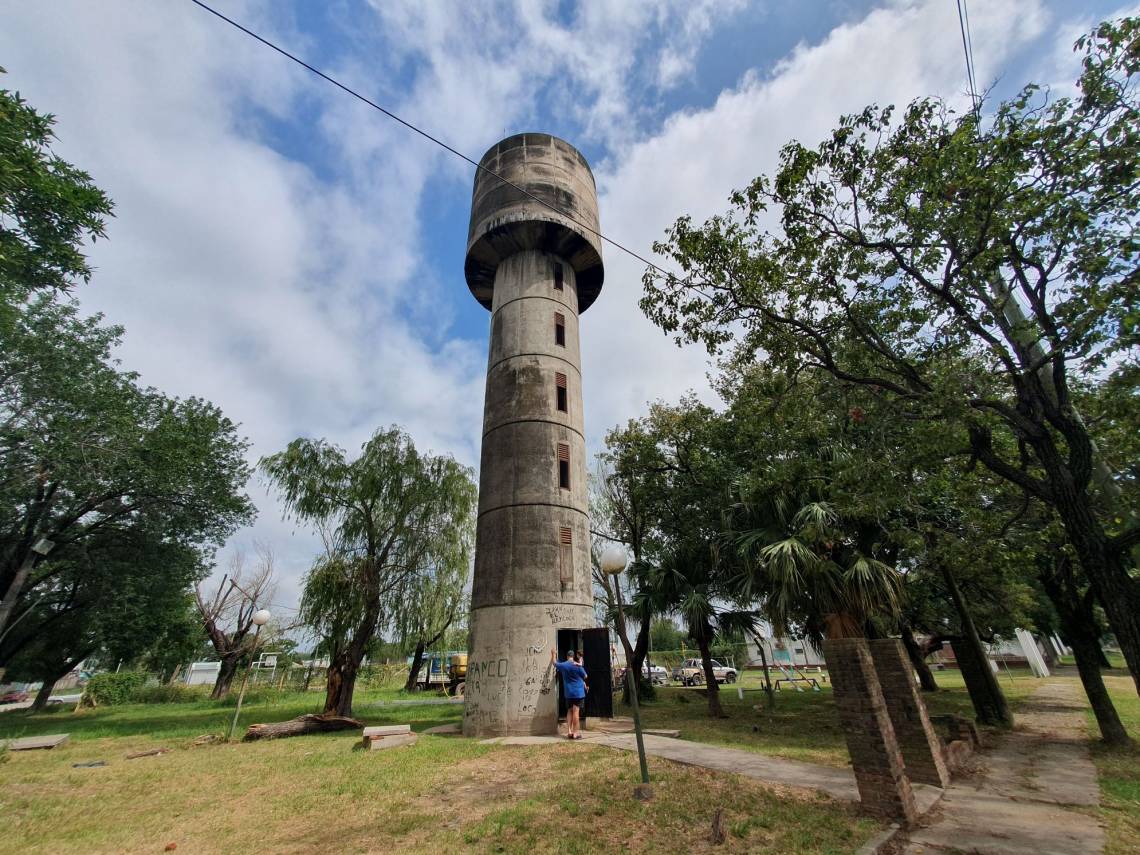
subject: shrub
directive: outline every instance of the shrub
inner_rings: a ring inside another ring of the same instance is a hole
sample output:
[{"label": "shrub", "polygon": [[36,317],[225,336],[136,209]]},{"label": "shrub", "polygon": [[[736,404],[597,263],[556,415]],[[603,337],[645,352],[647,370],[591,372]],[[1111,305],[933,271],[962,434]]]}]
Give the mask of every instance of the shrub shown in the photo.
[{"label": "shrub", "polygon": [[201,700],[204,696],[204,692],[195,688],[181,684],[169,684],[165,685],[144,685],[132,689],[129,694],[129,700],[133,703],[151,704],[170,703],[183,703]]},{"label": "shrub", "polygon": [[84,702],[89,701],[97,705],[116,705],[130,702],[132,692],[144,686],[148,678],[147,673],[136,671],[122,671],[124,672],[98,674],[90,678],[87,683],[84,695]]}]

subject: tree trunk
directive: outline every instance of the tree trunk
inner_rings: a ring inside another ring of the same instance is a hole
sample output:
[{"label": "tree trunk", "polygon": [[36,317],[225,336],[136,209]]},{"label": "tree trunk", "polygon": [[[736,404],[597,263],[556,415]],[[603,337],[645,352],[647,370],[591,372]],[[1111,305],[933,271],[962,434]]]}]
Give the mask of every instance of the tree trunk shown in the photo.
[{"label": "tree trunk", "polygon": [[[644,667],[648,654],[650,634],[650,620],[642,620],[636,640],[633,647],[631,660],[629,664],[638,681],[639,700],[653,700],[656,696],[656,690],[652,684],[652,678],[646,679],[644,673]],[[625,682],[623,689],[623,703],[630,704],[629,683]]]},{"label": "tree trunk", "polygon": [[1097,639],[1096,649],[1097,661],[1100,668],[1104,669],[1108,669],[1113,667],[1111,663],[1104,652],[1103,648]]},{"label": "tree trunk", "polygon": [[922,691],[929,692],[935,692],[939,689],[932,671],[926,661],[921,648],[918,644],[908,623],[903,623],[901,627],[901,634],[903,643],[913,668],[918,674]]},{"label": "tree trunk", "polygon": [[719,685],[716,680],[711,661],[709,638],[712,629],[706,625],[699,628],[697,640],[701,655],[706,687],[710,717],[719,718],[726,718],[719,697]]},{"label": "tree trunk", "polygon": [[754,636],[761,659],[763,674],[763,687],[766,693],[769,709],[774,709],[774,692],[772,682],[770,676],[763,639],[758,635]]},{"label": "tree trunk", "polygon": [[0,638],[4,632],[7,627],[14,609],[28,577],[39,557],[34,551],[29,550],[24,559],[13,575],[12,579],[0,600]]},{"label": "tree trunk", "polygon": [[320,733],[364,728],[364,723],[349,717],[306,714],[291,720],[275,723],[250,725],[241,741],[252,741],[264,739],[272,739],[314,733]]},{"label": "tree trunk", "polygon": [[414,692],[416,689],[420,670],[423,662],[424,646],[424,642],[421,638],[417,643],[414,653],[407,680],[404,688],[406,692]]},{"label": "tree trunk", "polygon": [[351,716],[354,689],[359,663],[353,663],[350,653],[346,651],[331,659],[327,674],[326,698],[322,715]]},{"label": "tree trunk", "polygon": [[1099,633],[1094,612],[1094,602],[1091,591],[1081,594],[1071,566],[1063,555],[1054,562],[1054,573],[1044,569],[1039,575],[1043,588],[1054,606],[1073,653],[1081,681],[1094,712],[1103,741],[1110,745],[1127,746],[1132,742],[1120,719],[1104,684],[1100,669],[1099,657],[1104,655],[1099,643]]},{"label": "tree trunk", "polygon": [[221,657],[220,667],[210,698],[217,701],[227,696],[229,692],[240,663],[240,657],[235,651],[234,655]]},{"label": "tree trunk", "polygon": [[1087,696],[1094,712],[1103,741],[1109,745],[1125,746],[1130,745],[1132,740],[1123,725],[1105,686],[1096,655],[1099,645],[1096,638],[1073,633],[1073,651],[1079,675]]},{"label": "tree trunk", "polygon": [[38,691],[30,708],[30,712],[40,712],[45,708],[52,693],[55,683],[60,678],[54,677],[49,679],[44,680],[40,690]]},{"label": "tree trunk", "polygon": [[1070,480],[1054,485],[1056,494],[1055,509],[1078,556],[1079,563],[1106,615],[1109,625],[1119,644],[1138,694],[1140,694],[1140,581],[1131,577],[1123,555],[1111,548],[1101,525],[1095,514],[1091,497],[1076,490]]},{"label": "tree trunk", "polygon": [[948,566],[942,564],[940,568],[954,606],[958,614],[963,633],[961,639],[954,645],[955,653],[979,723],[998,727],[1009,728],[1013,726],[1013,718],[1003,693],[989,662],[988,657],[959,586]]}]

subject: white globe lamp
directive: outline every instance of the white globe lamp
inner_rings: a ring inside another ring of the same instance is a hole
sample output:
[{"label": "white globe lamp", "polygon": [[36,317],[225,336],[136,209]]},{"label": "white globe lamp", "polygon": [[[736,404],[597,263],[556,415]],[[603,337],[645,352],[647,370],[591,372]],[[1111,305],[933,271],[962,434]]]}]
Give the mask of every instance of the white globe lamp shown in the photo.
[{"label": "white globe lamp", "polygon": [[624,548],[618,544],[612,544],[603,551],[600,560],[601,569],[608,575],[615,575],[620,573],[624,570],[628,563],[628,557]]}]

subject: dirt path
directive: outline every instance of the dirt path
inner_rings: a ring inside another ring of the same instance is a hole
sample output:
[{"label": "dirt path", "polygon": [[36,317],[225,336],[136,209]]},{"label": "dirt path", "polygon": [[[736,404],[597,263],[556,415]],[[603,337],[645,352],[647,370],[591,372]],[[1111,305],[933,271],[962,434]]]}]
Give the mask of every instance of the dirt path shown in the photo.
[{"label": "dirt path", "polygon": [[1079,684],[1071,680],[1046,683],[1021,706],[1016,715],[1017,727],[996,749],[978,756],[983,769],[979,774],[953,783],[938,806],[902,844],[903,853],[983,853],[987,855],[1094,855],[1104,850],[1104,831],[1085,808],[1096,806],[1100,798],[1095,769],[1089,756],[1086,714],[1087,705]]}]

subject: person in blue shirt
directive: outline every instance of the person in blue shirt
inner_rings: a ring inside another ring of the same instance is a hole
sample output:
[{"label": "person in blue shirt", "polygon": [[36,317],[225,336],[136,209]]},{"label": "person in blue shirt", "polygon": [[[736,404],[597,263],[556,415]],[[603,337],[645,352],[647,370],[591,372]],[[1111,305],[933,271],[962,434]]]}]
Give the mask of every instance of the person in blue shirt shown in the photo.
[{"label": "person in blue shirt", "polygon": [[586,670],[574,660],[574,651],[567,651],[565,662],[556,661],[556,652],[552,647],[551,652],[551,661],[562,678],[564,695],[567,705],[567,720],[568,738],[572,740],[582,738],[580,731],[580,715],[584,702],[587,689],[586,682],[588,676]]}]

